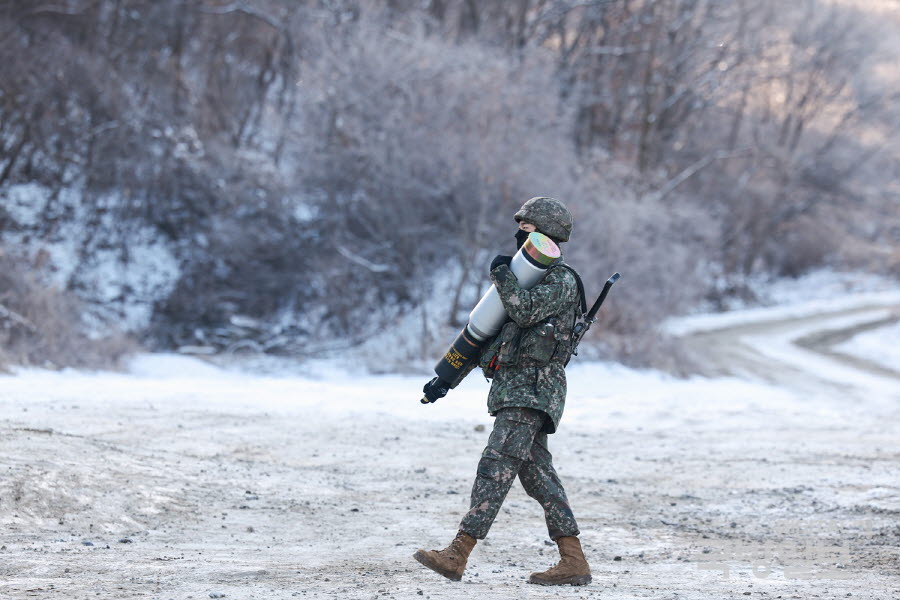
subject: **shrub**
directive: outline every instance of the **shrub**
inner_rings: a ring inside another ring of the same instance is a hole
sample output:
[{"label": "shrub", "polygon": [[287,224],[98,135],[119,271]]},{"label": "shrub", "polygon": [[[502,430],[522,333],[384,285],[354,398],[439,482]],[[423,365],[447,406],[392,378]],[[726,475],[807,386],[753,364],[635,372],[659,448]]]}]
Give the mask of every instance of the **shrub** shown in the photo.
[{"label": "shrub", "polygon": [[114,332],[101,337],[88,335],[82,322],[79,302],[71,295],[43,281],[39,274],[46,258],[45,254],[39,253],[33,259],[9,253],[0,246],[0,370],[13,365],[36,366],[50,368],[74,367],[93,368],[114,368],[120,365],[122,359],[136,349],[136,344],[124,335]]}]

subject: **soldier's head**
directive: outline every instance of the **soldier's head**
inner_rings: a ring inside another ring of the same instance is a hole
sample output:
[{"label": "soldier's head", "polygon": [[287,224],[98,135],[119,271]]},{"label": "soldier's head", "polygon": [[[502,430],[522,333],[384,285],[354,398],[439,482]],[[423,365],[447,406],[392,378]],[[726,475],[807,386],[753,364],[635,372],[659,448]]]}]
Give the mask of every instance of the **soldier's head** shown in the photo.
[{"label": "soldier's head", "polygon": [[519,224],[520,230],[529,231],[537,231],[546,235],[558,244],[569,240],[573,225],[573,220],[571,214],[563,203],[553,198],[545,197],[535,197],[525,202],[514,218]]}]

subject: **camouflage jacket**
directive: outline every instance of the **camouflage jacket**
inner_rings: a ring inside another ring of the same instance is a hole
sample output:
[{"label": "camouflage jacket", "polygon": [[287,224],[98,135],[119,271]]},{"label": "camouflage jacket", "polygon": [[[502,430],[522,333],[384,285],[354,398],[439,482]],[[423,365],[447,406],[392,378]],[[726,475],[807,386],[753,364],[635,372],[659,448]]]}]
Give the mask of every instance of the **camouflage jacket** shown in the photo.
[{"label": "camouflage jacket", "polygon": [[[563,412],[567,389],[564,367],[571,353],[572,332],[579,312],[579,292],[575,277],[569,269],[558,266],[551,268],[543,280],[528,290],[522,290],[515,276],[506,265],[499,265],[490,274],[510,319],[492,342],[485,349],[481,366],[493,380],[488,399],[488,410],[492,415],[504,407],[526,407],[541,410],[550,416],[544,427],[545,432],[552,433],[556,431]],[[487,364],[495,355],[500,366],[496,371],[489,369]]]}]

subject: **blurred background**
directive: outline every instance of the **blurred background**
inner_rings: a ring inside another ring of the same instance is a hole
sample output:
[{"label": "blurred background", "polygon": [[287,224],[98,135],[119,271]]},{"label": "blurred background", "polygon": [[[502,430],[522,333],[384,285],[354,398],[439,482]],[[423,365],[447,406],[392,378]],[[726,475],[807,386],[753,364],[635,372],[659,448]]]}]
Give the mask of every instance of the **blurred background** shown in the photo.
[{"label": "blurred background", "polygon": [[825,268],[900,278],[900,3],[895,0],[519,0],[472,2],[437,0],[331,1],[5,0],[0,8],[0,365],[111,367],[137,347],[210,355],[268,354],[302,359],[350,353],[376,372],[431,366],[486,287],[489,260],[514,249],[512,215],[528,197],[548,194],[567,202],[577,222],[565,255],[582,274],[591,297],[614,269],[624,273],[602,335],[592,334],[588,355],[679,371],[691,371],[690,360],[659,336],[659,325],[667,316],[755,303],[757,283]]}]

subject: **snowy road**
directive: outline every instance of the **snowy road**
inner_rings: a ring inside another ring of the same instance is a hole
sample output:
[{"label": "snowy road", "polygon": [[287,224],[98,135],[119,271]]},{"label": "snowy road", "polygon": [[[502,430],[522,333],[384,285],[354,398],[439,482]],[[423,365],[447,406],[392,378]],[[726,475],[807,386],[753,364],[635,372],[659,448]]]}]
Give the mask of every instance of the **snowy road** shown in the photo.
[{"label": "snowy road", "polygon": [[[777,315],[772,319],[692,332],[684,338],[690,351],[710,375],[738,375],[812,393],[866,394],[894,390],[900,383],[900,364],[865,356],[858,356],[836,347],[861,333],[880,328],[887,328],[900,321],[900,302],[887,301],[834,310],[826,310],[813,315],[783,318]],[[889,340],[885,338],[883,352],[892,351]],[[893,345],[900,345],[900,339],[894,338]]]},{"label": "snowy road", "polygon": [[896,305],[845,308],[825,314],[763,318],[690,335],[693,352],[708,355],[717,377],[681,379],[599,362],[570,368],[570,396],[560,432],[551,438],[551,448],[583,531],[582,537],[595,579],[588,588],[544,589],[524,584],[528,574],[555,562],[555,547],[548,546],[539,507],[516,485],[487,540],[476,547],[463,583],[445,581],[411,560],[415,548],[443,546],[455,533],[491,422],[483,407],[487,384],[474,376],[437,405],[421,406],[417,400],[424,377],[262,377],[223,372],[198,361],[160,356],[143,357],[129,375],[29,371],[0,380],[0,598],[206,598],[215,593],[228,598],[537,598],[859,598],[877,600],[900,596],[900,379],[870,359],[832,356],[843,337],[835,333],[891,319]]}]

